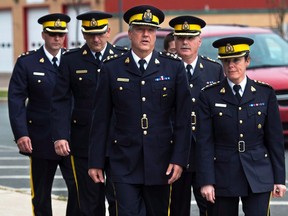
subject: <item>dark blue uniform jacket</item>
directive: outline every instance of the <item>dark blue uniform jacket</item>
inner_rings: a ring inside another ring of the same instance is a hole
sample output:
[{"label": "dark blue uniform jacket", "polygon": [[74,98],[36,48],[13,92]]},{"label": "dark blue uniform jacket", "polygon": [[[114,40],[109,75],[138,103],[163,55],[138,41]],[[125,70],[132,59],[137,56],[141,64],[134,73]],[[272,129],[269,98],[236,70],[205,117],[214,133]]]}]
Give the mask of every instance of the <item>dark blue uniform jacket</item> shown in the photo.
[{"label": "dark blue uniform jacket", "polygon": [[[184,167],[187,166],[190,147],[191,125],[190,117],[191,105],[191,97],[187,82],[186,74],[183,62],[179,60],[154,51],[152,57],[144,74],[142,75],[135,62],[130,52],[127,53],[117,58],[104,62],[100,75],[100,80],[96,95],[97,99],[90,139],[89,160],[89,168],[104,168],[105,157],[105,145],[109,130],[109,123],[113,110],[115,114],[115,125],[109,155],[111,167],[111,173],[113,181],[134,184],[145,184],[149,185],[168,184],[168,178],[166,173],[169,163],[177,164]],[[175,109],[175,123],[173,128],[172,121],[172,114]]]}]

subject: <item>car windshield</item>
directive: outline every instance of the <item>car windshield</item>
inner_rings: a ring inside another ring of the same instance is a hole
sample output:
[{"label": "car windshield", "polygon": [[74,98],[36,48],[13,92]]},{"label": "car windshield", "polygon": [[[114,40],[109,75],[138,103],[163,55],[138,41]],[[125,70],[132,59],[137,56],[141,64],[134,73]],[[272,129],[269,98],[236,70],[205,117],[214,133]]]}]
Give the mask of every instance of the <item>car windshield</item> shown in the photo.
[{"label": "car windshield", "polygon": [[[251,47],[251,62],[249,68],[268,67],[288,66],[288,43],[278,35],[274,33],[262,33],[260,34],[252,34],[246,35],[254,40],[254,44]],[[218,50],[213,47],[212,44],[215,40],[219,39],[221,37],[203,37],[201,46],[198,54],[209,57],[213,59],[217,59],[217,54]]]}]

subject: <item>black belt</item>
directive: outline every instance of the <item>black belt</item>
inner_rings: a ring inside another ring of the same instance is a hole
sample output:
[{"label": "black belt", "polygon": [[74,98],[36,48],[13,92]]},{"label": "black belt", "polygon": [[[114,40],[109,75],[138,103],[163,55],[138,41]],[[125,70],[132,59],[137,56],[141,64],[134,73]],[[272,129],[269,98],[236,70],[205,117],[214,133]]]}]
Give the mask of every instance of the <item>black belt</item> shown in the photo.
[{"label": "black belt", "polygon": [[[256,147],[264,145],[261,143],[263,142],[259,143],[253,143],[249,142],[249,144],[244,141],[239,141],[237,142],[237,146],[236,148],[238,152],[242,153],[246,151],[246,150],[250,150],[255,148]],[[228,145],[220,145],[216,144],[216,148],[231,149],[235,149],[235,144],[234,146]]]}]

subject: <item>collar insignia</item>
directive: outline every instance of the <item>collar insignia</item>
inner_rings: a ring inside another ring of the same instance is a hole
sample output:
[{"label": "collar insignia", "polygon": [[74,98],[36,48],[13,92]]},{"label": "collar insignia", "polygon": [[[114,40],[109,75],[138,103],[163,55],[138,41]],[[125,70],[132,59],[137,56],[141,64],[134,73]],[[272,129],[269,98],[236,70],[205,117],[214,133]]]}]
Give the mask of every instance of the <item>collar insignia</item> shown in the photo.
[{"label": "collar insignia", "polygon": [[82,54],[83,55],[87,55],[87,51],[85,49]]},{"label": "collar insignia", "polygon": [[200,68],[202,68],[203,70],[204,67],[202,63],[200,63]]},{"label": "collar insignia", "polygon": [[157,59],[155,59],[155,64],[160,64],[159,60]]},{"label": "collar insignia", "polygon": [[113,50],[110,49],[109,52],[109,54],[113,55],[114,54]]},{"label": "collar insignia", "polygon": [[223,87],[220,91],[221,94],[225,94],[225,88]]},{"label": "collar insignia", "polygon": [[256,90],[252,85],[251,88],[251,92],[256,92]]},{"label": "collar insignia", "polygon": [[130,62],[130,60],[128,56],[125,60],[125,64],[129,64]]},{"label": "collar insignia", "polygon": [[44,63],[44,58],[42,58],[38,61],[41,63]]}]

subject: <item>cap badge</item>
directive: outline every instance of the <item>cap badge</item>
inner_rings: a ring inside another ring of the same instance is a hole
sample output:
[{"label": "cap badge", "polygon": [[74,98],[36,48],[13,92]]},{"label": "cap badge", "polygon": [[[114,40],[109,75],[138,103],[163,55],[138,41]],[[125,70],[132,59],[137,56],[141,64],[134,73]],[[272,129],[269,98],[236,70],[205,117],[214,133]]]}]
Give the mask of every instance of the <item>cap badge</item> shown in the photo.
[{"label": "cap badge", "polygon": [[61,23],[60,19],[57,19],[57,21],[55,21],[54,26],[55,27],[61,27]]},{"label": "cap badge", "polygon": [[96,18],[92,18],[91,23],[90,21],[90,26],[93,27],[97,26],[98,25],[96,20],[94,19]]},{"label": "cap badge", "polygon": [[153,15],[152,14],[150,9],[147,9],[145,13],[143,15],[143,21],[147,22],[151,22],[152,20]]},{"label": "cap badge", "polygon": [[182,30],[189,30],[189,25],[186,20],[182,26]]},{"label": "cap badge", "polygon": [[228,43],[225,48],[225,52],[228,53],[233,53],[234,51],[234,49],[232,45]]}]

